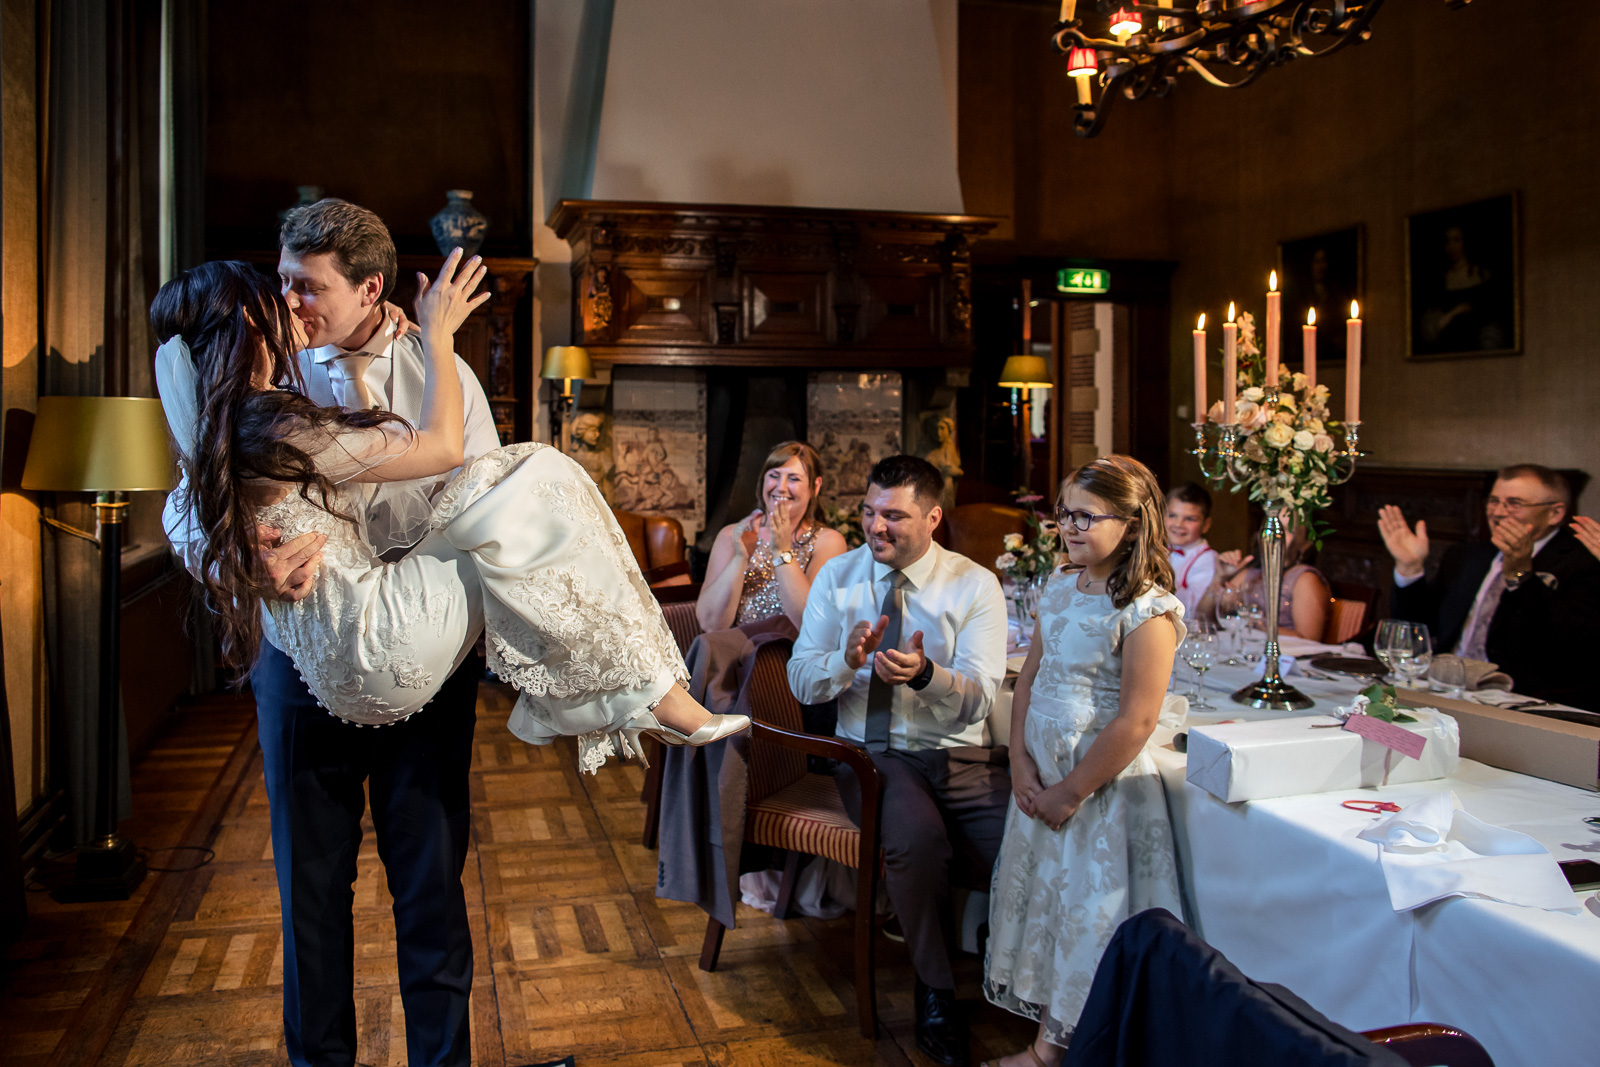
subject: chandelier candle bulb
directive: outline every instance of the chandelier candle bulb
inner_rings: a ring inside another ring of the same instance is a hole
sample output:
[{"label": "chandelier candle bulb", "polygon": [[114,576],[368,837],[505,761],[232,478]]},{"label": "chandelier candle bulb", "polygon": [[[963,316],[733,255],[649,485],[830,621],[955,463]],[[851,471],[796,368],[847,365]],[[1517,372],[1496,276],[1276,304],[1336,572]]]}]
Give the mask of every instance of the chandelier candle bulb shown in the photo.
[{"label": "chandelier candle bulb", "polygon": [[1062,0],[1059,22],[1071,22],[1075,20],[1075,14],[1076,0]]},{"label": "chandelier candle bulb", "polygon": [[1308,310],[1307,323],[1302,328],[1303,337],[1305,386],[1307,395],[1316,387],[1316,311],[1314,307]]},{"label": "chandelier candle bulb", "polygon": [[1281,350],[1281,294],[1278,290],[1276,271],[1269,274],[1269,290],[1266,296],[1266,322],[1265,373],[1264,388],[1269,392],[1276,392],[1278,388],[1278,379]]},{"label": "chandelier candle bulb", "polygon": [[1235,306],[1231,301],[1228,310],[1228,319],[1223,328],[1224,337],[1223,384],[1223,424],[1233,424],[1236,420],[1235,412],[1237,393],[1237,351],[1238,329]]},{"label": "chandelier candle bulb", "polygon": [[1345,420],[1347,424],[1359,423],[1360,419],[1359,399],[1361,354],[1362,322],[1359,316],[1360,310],[1357,301],[1352,301],[1350,307],[1350,317],[1346,325],[1347,357],[1346,370],[1346,413]]},{"label": "chandelier candle bulb", "polygon": [[1089,75],[1080,75],[1073,78],[1076,86],[1078,104],[1086,107],[1092,105],[1092,93]]},{"label": "chandelier candle bulb", "polygon": [[1205,328],[1205,316],[1202,312],[1193,331],[1194,390],[1195,403],[1194,414],[1194,421],[1197,425],[1203,423],[1206,417],[1206,352],[1207,332]]}]

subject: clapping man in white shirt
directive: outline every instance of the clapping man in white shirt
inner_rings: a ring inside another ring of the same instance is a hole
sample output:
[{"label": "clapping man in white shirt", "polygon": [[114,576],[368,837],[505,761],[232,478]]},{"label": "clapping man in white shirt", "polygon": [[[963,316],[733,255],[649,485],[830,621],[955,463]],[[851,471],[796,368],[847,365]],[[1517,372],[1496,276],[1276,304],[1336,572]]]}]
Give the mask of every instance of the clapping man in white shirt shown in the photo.
[{"label": "clapping man in white shirt", "polygon": [[[942,475],[931,463],[916,457],[896,454],[873,466],[861,512],[867,543],[827,562],[814,580],[787,673],[795,695],[806,704],[838,699],[837,736],[865,747],[881,775],[886,884],[917,974],[916,1033],[918,1047],[937,1063],[960,1066],[970,1062],[966,1025],[955,1009],[949,922],[951,873],[959,864],[964,882],[987,885],[1003,834],[1011,776],[1002,750],[983,749],[984,725],[1004,677],[1007,613],[999,584],[992,571],[931,541],[941,519]],[[860,790],[854,772],[842,766],[835,776],[848,812],[860,822]]]},{"label": "clapping man in white shirt", "polygon": [[[469,841],[469,772],[481,660],[469,656],[427,707],[403,722],[378,729],[358,729],[321,709],[286,654],[272,645],[270,624],[251,675],[270,811],[272,845],[282,913],[283,1007],[287,1057],[297,1067],[349,1067],[356,1063],[353,890],[367,794],[393,901],[398,971],[406,1023],[406,1061],[414,1067],[467,1067],[471,1058],[469,1033],[472,945],[461,878]],[[325,406],[382,407],[415,422],[420,418],[424,363],[416,336],[396,337],[383,310],[398,269],[393,241],[377,214],[341,200],[326,199],[290,211],[283,222],[278,270],[285,300],[308,334],[308,347],[297,356],[308,397]],[[373,544],[401,554],[426,531],[431,496],[449,481],[379,483],[373,490],[365,518]],[[267,556],[275,594],[294,601],[309,591],[321,538],[306,535]],[[499,445],[482,385],[458,357],[464,404],[466,461]],[[175,506],[175,492],[164,517],[169,539],[193,571],[203,535]]]},{"label": "clapping man in white shirt", "polygon": [[1385,506],[1379,512],[1378,529],[1395,563],[1391,608],[1392,616],[1429,625],[1436,650],[1493,662],[1512,676],[1517,692],[1600,711],[1600,693],[1590,661],[1600,630],[1600,565],[1564,524],[1571,506],[1571,488],[1561,473],[1536,464],[1518,464],[1501,469],[1485,503],[1491,542],[1458,544],[1445,551],[1434,578],[1425,574],[1430,545],[1425,521],[1410,527],[1399,507]]}]

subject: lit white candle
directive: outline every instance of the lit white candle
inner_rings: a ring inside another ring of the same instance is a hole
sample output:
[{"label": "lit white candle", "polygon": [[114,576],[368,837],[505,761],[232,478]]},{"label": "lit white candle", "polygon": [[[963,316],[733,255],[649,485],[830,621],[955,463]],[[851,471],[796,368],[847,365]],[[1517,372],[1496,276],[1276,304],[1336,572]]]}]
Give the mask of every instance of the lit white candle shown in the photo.
[{"label": "lit white candle", "polygon": [[1281,349],[1281,294],[1278,290],[1276,271],[1269,274],[1269,289],[1266,299],[1265,373],[1264,388],[1270,391],[1277,389]]},{"label": "lit white candle", "polygon": [[1308,310],[1307,323],[1303,328],[1304,370],[1307,396],[1316,386],[1316,311],[1314,307]]},{"label": "lit white candle", "polygon": [[1357,301],[1352,301],[1350,307],[1350,317],[1347,322],[1346,331],[1347,350],[1346,355],[1346,423],[1360,422],[1360,408],[1359,403],[1362,327],[1362,321],[1359,316],[1359,307]]},{"label": "lit white candle", "polygon": [[1235,412],[1237,393],[1237,352],[1238,326],[1235,321],[1236,313],[1235,306],[1231,301],[1228,310],[1228,319],[1224,326],[1223,395],[1223,421],[1230,424],[1236,422]]},{"label": "lit white candle", "polygon": [[1206,351],[1207,333],[1205,327],[1205,316],[1203,312],[1198,319],[1196,328],[1192,331],[1194,372],[1194,423],[1204,422],[1206,418]]}]

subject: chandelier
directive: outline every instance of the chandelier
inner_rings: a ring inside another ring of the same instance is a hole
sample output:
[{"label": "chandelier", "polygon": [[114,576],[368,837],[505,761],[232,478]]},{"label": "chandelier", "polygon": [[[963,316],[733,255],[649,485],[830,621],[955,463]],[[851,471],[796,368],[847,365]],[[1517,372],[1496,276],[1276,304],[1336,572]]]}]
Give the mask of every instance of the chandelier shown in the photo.
[{"label": "chandelier", "polygon": [[[1080,137],[1093,137],[1101,130],[1111,101],[1119,94],[1131,100],[1166,96],[1181,71],[1192,70],[1213,86],[1238,89],[1253,83],[1264,71],[1297,58],[1324,57],[1370,37],[1370,25],[1384,0],[1159,0],[1158,4],[1099,0],[1062,0],[1060,18],[1052,38],[1053,48],[1067,57],[1068,73],[1077,85],[1074,131]],[[1448,8],[1464,7],[1471,0],[1444,0]],[[1105,36],[1090,36],[1095,29]],[[1090,12],[1080,16],[1080,6]]]}]

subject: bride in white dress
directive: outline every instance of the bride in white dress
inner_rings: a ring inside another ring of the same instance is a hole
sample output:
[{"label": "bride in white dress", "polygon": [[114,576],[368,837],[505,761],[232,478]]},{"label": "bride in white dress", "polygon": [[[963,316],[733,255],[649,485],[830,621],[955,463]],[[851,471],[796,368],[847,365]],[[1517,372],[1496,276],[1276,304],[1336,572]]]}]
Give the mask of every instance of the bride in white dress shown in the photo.
[{"label": "bride in white dress", "polygon": [[[264,635],[291,657],[309,688],[329,712],[359,726],[399,722],[427,704],[486,629],[490,668],[520,692],[509,728],[531,744],[576,735],[583,769],[594,771],[611,755],[639,754],[641,734],[672,744],[703,745],[747,728],[744,715],[711,715],[685,692],[683,659],[613,515],[587,473],[559,450],[532,442],[494,449],[463,468],[437,498],[426,535],[398,562],[384,564],[362,533],[361,517],[373,483],[436,477],[462,465],[462,400],[451,341],[456,328],[488,294],[473,296],[486,271],[475,256],[457,277],[458,249],[432,284],[419,273],[416,309],[427,374],[420,418],[415,426],[388,412],[319,408],[286,383],[297,384],[301,326],[268,280],[243,263],[207,263],[162,286],[150,315],[161,344],[156,365],[158,389],[188,477],[183,506],[206,539],[199,570],[229,667],[247,670]],[[323,534],[322,564],[310,595],[293,603],[261,595],[268,583],[256,532],[260,523],[282,531],[285,542],[305,533]]]}]

